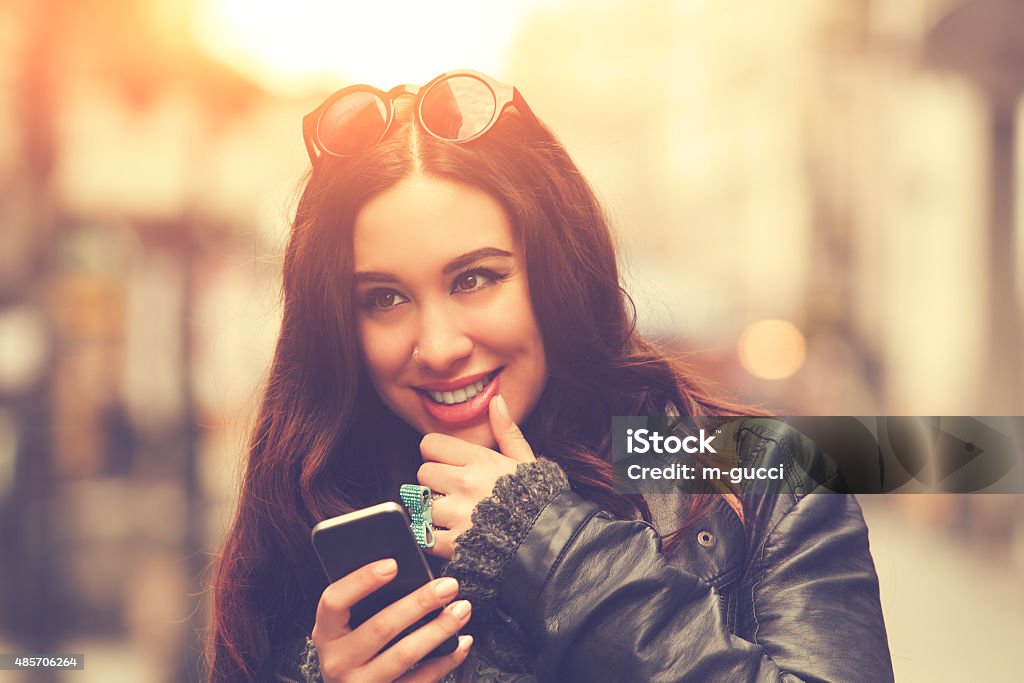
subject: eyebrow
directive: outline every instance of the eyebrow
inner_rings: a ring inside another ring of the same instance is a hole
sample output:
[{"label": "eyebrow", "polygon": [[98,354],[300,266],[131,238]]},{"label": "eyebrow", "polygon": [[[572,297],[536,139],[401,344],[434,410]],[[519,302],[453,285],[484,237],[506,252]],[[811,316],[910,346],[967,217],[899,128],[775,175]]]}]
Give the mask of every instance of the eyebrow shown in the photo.
[{"label": "eyebrow", "polygon": [[[442,272],[448,274],[461,269],[478,260],[489,257],[513,257],[511,252],[493,247],[484,247],[466,253],[453,259],[443,267]],[[366,271],[355,273],[355,283],[393,283],[398,282],[398,278],[391,274],[387,273],[371,271]]]},{"label": "eyebrow", "polygon": [[492,247],[484,247],[466,253],[450,261],[441,271],[445,274],[449,274],[462,268],[480,259],[488,257],[513,257],[512,253],[504,250]]}]

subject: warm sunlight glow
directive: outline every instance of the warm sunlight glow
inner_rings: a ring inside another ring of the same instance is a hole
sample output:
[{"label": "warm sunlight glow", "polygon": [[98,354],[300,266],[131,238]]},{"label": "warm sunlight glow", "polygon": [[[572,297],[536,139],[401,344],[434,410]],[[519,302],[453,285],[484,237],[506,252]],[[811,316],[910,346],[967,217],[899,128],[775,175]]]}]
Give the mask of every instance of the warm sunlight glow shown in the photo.
[{"label": "warm sunlight glow", "polygon": [[436,2],[406,0],[378,3],[343,0],[294,0],[288,3],[262,3],[249,0],[211,0],[197,5],[194,28],[197,39],[208,53],[250,76],[269,89],[285,94],[337,87],[343,84],[366,82],[386,89],[401,82],[423,83],[439,73],[455,68],[473,68],[500,77],[506,50],[521,23],[538,0],[520,0],[492,3],[475,0],[447,0]]}]

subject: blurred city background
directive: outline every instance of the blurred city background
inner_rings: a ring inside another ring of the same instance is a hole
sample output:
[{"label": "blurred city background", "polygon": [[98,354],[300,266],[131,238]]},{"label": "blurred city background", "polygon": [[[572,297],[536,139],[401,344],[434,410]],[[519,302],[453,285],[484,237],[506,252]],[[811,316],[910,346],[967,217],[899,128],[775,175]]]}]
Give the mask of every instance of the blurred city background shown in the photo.
[{"label": "blurred city background", "polygon": [[[356,3],[347,0],[258,3],[235,0],[0,0],[0,652],[82,652],[87,670],[57,674],[0,672],[2,681],[197,681],[208,605],[203,576],[231,516],[240,460],[278,327],[281,256],[306,159],[299,120],[328,94],[349,83],[422,83],[446,69],[472,67],[514,84],[566,144],[600,194],[616,227],[628,283],[646,333],[691,356],[696,368],[739,397],[788,414],[1022,415],[1022,255],[1021,90],[1024,86],[1024,2],[1009,0],[688,0]],[[1017,496],[892,495],[863,497],[898,681],[1024,680],[1024,498]]]}]

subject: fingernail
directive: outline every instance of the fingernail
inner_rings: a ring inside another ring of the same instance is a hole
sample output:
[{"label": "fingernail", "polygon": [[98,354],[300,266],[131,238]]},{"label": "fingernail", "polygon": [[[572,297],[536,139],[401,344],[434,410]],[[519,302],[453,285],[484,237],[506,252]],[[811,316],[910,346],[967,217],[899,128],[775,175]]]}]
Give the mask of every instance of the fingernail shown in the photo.
[{"label": "fingernail", "polygon": [[450,608],[452,615],[461,620],[469,614],[471,610],[471,603],[467,600],[461,600],[452,604]]},{"label": "fingernail", "polygon": [[374,568],[374,570],[378,575],[385,576],[391,575],[397,571],[397,562],[393,559],[387,559],[377,563]]},{"label": "fingernail", "polygon": [[502,395],[498,394],[496,397],[496,407],[498,411],[499,415],[507,420],[511,420],[508,408],[506,403]]},{"label": "fingernail", "polygon": [[459,646],[460,650],[465,651],[469,650],[473,642],[473,637],[470,635],[463,635],[459,637]]},{"label": "fingernail", "polygon": [[447,598],[456,594],[458,589],[458,583],[454,578],[446,577],[437,582],[434,587],[436,595],[440,598]]}]

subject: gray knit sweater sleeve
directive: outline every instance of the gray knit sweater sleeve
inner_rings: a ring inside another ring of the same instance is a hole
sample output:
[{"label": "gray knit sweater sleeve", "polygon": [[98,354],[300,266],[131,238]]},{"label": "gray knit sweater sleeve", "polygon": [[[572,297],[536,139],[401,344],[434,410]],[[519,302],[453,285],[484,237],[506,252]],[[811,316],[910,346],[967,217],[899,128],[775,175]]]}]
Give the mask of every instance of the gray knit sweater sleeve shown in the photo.
[{"label": "gray knit sweater sleeve", "polygon": [[507,672],[533,672],[533,657],[525,640],[513,623],[496,609],[495,598],[506,567],[543,508],[562,491],[570,489],[568,478],[557,464],[545,458],[539,458],[533,462],[521,463],[514,474],[506,475],[498,479],[490,496],[478,502],[472,513],[472,527],[456,538],[456,551],[443,573],[458,579],[460,586],[459,597],[470,600],[473,605],[473,615],[465,630],[474,635],[476,653]]},{"label": "gray knit sweater sleeve", "polygon": [[[474,614],[464,631],[474,635],[474,654],[506,672],[533,672],[533,656],[518,629],[495,608],[495,597],[506,567],[537,517],[547,504],[561,492],[569,489],[569,481],[562,469],[552,461],[542,457],[532,462],[519,464],[515,473],[498,478],[490,496],[478,502],[472,513],[472,527],[457,538],[455,554],[443,570],[444,575],[456,578],[460,582],[459,598],[471,600]],[[322,683],[317,654],[311,639],[307,639],[300,653],[291,659],[306,683]],[[500,677],[489,680],[506,680]]]},{"label": "gray knit sweater sleeve", "polygon": [[460,597],[465,597],[474,602],[474,615],[478,615],[481,608],[493,603],[505,567],[514,554],[543,507],[560,492],[570,487],[565,474],[554,462],[541,457],[532,462],[520,464],[514,474],[506,475],[498,479],[489,497],[478,502],[471,515],[472,527],[457,537],[455,553],[444,571],[446,575],[458,578],[460,585]]}]

